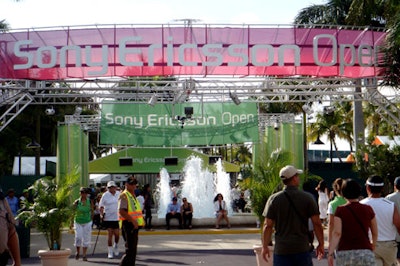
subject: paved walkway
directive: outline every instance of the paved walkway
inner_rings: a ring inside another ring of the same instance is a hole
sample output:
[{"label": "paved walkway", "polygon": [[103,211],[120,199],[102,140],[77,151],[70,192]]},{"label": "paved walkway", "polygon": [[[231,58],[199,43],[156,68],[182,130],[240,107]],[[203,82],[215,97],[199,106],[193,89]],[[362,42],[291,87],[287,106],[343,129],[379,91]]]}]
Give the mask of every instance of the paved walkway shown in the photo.
[{"label": "paved walkway", "polygon": [[[148,266],[197,265],[202,264],[216,266],[226,266],[230,265],[245,266],[256,265],[256,257],[253,250],[253,245],[260,243],[260,232],[258,228],[238,227],[234,227],[230,229],[218,229],[168,230],[160,229],[150,232],[144,231],[140,231],[137,261],[136,266],[150,265]],[[121,236],[120,246],[120,255],[114,259],[107,259],[107,240],[106,231],[94,230],[92,236],[92,245],[88,253],[88,261],[77,260],[71,255],[69,259],[69,266],[73,266],[118,265],[123,251],[123,240]],[[22,259],[22,265],[42,265],[37,255],[37,250],[46,248],[44,237],[39,232],[31,231],[30,257]],[[74,254],[73,240],[74,235],[66,231],[63,235],[63,248],[70,248]],[[327,265],[326,259],[318,262],[315,258],[314,265]],[[97,239],[97,244],[93,253],[93,251]]]}]

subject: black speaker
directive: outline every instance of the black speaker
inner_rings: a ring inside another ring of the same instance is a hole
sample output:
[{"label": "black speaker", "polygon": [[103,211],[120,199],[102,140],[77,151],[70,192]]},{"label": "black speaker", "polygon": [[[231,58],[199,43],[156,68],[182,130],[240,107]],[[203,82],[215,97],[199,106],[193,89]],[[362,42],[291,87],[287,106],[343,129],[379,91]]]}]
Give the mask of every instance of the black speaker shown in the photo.
[{"label": "black speaker", "polygon": [[222,159],[222,156],[210,156],[209,159],[209,163],[210,165],[214,164],[220,159]]},{"label": "black speaker", "polygon": [[190,119],[191,119],[191,118],[193,114],[193,107],[185,107],[184,110],[184,112],[187,118]]},{"label": "black speaker", "polygon": [[130,157],[123,157],[119,158],[119,165],[122,166],[132,166],[133,164],[133,159]]},{"label": "black speaker", "polygon": [[178,163],[178,158],[176,157],[165,157],[164,160],[164,164],[167,165],[177,165]]}]

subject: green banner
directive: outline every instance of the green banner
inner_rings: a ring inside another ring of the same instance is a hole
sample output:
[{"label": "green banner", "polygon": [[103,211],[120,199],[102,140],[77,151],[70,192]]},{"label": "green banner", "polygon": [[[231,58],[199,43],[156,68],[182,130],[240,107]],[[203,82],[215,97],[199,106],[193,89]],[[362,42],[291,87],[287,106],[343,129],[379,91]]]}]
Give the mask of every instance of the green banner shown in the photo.
[{"label": "green banner", "polygon": [[229,143],[236,143],[253,142],[258,141],[258,115],[256,103],[242,103],[238,106],[233,103],[195,103],[173,104],[157,104],[153,107],[146,104],[128,104],[102,103],[100,139],[101,144],[126,145],[133,145],[150,147],[154,146],[159,147],[176,147],[188,145],[192,146],[201,145],[217,145]]}]

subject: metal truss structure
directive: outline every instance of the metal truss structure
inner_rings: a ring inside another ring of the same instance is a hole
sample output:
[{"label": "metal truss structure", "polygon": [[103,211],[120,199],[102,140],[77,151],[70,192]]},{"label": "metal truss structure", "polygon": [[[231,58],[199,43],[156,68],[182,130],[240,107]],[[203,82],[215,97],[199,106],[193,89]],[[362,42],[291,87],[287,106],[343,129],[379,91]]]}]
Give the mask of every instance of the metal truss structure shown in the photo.
[{"label": "metal truss structure", "polygon": [[[357,80],[345,78],[316,78],[298,77],[284,78],[266,77],[262,78],[252,77],[234,77],[212,78],[196,77],[184,78],[178,77],[173,79],[158,80],[139,78],[115,79],[109,78],[89,80],[65,80],[53,81],[15,80],[0,80],[0,132],[29,105],[43,105],[47,106],[62,105],[87,105],[100,104],[104,101],[122,104],[129,103],[170,104],[189,102],[227,102],[232,101],[237,104],[241,102],[274,103],[298,102],[299,103],[365,101],[377,106],[377,112],[390,124],[396,127],[400,122],[400,111],[396,104],[398,100],[399,93],[396,89],[384,87],[380,84],[379,78]],[[80,116],[80,123],[87,126],[87,130],[98,131],[100,116]],[[76,122],[75,118],[67,116],[65,123]],[[268,118],[261,124],[270,123]]]}]

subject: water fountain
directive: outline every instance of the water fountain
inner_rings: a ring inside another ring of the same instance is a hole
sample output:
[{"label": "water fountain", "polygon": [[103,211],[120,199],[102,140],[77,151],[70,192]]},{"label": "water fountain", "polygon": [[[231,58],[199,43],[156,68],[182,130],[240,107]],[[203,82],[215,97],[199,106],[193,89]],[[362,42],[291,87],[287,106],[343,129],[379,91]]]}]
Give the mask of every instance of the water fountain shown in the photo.
[{"label": "water fountain", "polygon": [[[214,198],[217,193],[221,193],[223,195],[228,207],[228,212],[231,216],[233,212],[231,207],[230,184],[230,179],[229,174],[225,173],[223,169],[221,159],[216,162],[217,172],[213,173],[206,169],[202,169],[202,159],[193,155],[186,162],[183,171],[184,176],[181,189],[178,193],[178,197],[181,198],[185,197],[192,203],[194,211],[193,218],[205,218],[214,217]],[[169,174],[165,168],[163,168],[160,173],[160,181],[157,187],[159,197],[158,212],[158,218],[165,218],[166,210],[168,205],[171,201],[172,197]]]},{"label": "water fountain", "polygon": [[171,201],[172,197],[172,192],[170,188],[170,177],[166,169],[162,168],[160,172],[160,180],[158,184],[157,185],[157,190],[158,210],[157,212],[158,218],[165,218],[166,212],[168,205]]}]

